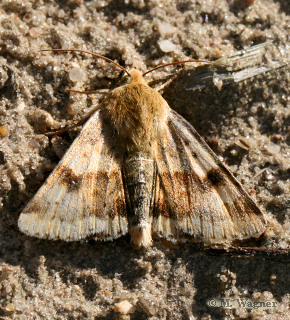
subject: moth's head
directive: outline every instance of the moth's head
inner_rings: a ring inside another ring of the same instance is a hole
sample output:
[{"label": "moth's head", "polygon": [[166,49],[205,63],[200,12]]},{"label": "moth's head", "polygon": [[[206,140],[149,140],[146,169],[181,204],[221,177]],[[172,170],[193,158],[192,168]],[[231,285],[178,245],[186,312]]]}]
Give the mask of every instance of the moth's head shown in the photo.
[{"label": "moth's head", "polygon": [[142,73],[138,70],[134,68],[132,68],[129,72],[129,73],[131,77],[128,81],[128,83],[132,83],[137,84],[135,83],[142,84],[147,84],[146,80],[144,78]]}]

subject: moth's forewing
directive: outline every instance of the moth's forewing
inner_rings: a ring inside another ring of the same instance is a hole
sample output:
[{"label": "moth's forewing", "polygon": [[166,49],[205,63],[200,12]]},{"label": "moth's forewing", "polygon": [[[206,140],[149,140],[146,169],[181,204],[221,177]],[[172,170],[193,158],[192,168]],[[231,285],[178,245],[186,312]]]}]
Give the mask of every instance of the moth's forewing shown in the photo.
[{"label": "moth's forewing", "polygon": [[28,235],[43,238],[68,240],[79,240],[94,235],[99,239],[112,239],[128,232],[125,200],[122,180],[121,167],[122,159],[118,158],[114,152],[115,142],[110,126],[103,121],[102,110],[97,110],[85,125],[79,136],[74,142],[63,158],[40,189],[21,214],[18,223],[20,230]]},{"label": "moth's forewing", "polygon": [[228,240],[249,238],[258,236],[265,230],[266,222],[260,210],[238,182],[188,122],[172,110],[170,111],[167,130],[157,144],[156,153],[157,175],[158,179],[155,204],[153,226],[153,232],[163,237],[175,239],[186,237],[198,241],[209,243],[220,243]]}]

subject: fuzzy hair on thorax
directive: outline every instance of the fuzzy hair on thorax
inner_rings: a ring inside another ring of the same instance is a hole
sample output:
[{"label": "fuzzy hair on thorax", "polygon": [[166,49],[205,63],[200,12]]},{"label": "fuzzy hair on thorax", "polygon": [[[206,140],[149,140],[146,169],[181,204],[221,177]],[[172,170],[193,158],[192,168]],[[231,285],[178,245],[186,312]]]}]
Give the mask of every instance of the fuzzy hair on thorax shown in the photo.
[{"label": "fuzzy hair on thorax", "polygon": [[168,104],[158,92],[150,87],[142,76],[141,72],[135,69],[130,70],[131,79],[123,86],[117,88],[112,91],[103,103],[105,117],[115,129],[116,137],[127,152],[132,153],[138,152],[151,154],[153,145],[162,133],[163,128],[167,123],[169,108]]}]

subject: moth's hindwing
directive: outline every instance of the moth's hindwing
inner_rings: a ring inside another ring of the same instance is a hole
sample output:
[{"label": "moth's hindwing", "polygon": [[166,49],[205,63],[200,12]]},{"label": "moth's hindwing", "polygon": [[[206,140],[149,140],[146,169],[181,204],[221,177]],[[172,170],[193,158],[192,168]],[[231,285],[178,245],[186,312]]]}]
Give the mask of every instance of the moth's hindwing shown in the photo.
[{"label": "moth's hindwing", "polygon": [[211,243],[219,243],[228,240],[249,238],[259,236],[265,229],[266,223],[262,213],[254,202],[238,182],[188,122],[171,109],[167,129],[158,143],[156,151],[157,177],[157,184],[153,224],[153,232],[163,237],[175,239],[187,237],[193,240]]},{"label": "moth's hindwing", "polygon": [[58,165],[40,189],[21,214],[18,223],[20,230],[28,235],[42,238],[59,239],[70,241],[82,239],[92,235],[97,239],[112,239],[128,232],[128,227],[121,169],[121,161],[114,153],[114,138],[109,125],[105,124],[102,118],[102,110],[99,110],[90,118],[79,135]]}]

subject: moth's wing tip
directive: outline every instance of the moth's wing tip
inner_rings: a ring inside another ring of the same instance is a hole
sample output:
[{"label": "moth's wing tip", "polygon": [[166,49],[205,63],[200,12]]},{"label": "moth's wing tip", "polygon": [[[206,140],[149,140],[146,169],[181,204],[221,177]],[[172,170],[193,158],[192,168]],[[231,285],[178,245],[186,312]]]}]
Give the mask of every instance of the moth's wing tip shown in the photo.
[{"label": "moth's wing tip", "polygon": [[18,226],[21,232],[29,236],[43,239],[56,240],[61,240],[69,242],[87,239],[91,239],[103,241],[109,241],[120,237],[128,233],[128,226],[125,218],[120,222],[115,224],[115,229],[110,229],[108,225],[103,225],[99,219],[97,222],[94,216],[88,216],[81,220],[70,223],[56,219],[49,221],[39,218],[39,214],[37,212],[29,211],[29,207],[19,215]]},{"label": "moth's wing tip", "polygon": [[29,236],[31,236],[39,238],[48,238],[49,236],[40,232],[40,224],[43,224],[43,221],[39,220],[39,219],[35,213],[28,212],[24,212],[20,214],[18,221],[18,227],[20,231]]},{"label": "moth's wing tip", "polygon": [[38,238],[43,239],[55,240],[74,241],[83,239],[79,234],[72,232],[68,229],[69,232],[66,232],[66,226],[61,224],[60,220],[50,221],[50,222],[39,218],[39,215],[35,212],[22,212],[18,220],[18,226],[21,232],[29,236]]},{"label": "moth's wing tip", "polygon": [[261,224],[256,230],[247,234],[235,234],[231,236],[218,237],[211,237],[209,238],[203,235],[197,235],[188,230],[175,230],[175,232],[169,231],[171,232],[167,232],[155,231],[153,235],[159,238],[164,239],[173,243],[181,243],[186,242],[197,243],[201,243],[206,246],[220,245],[225,246],[230,245],[236,241],[245,241],[251,239],[256,239],[260,238],[267,229],[267,224]]},{"label": "moth's wing tip", "polygon": [[[263,215],[261,216],[257,216],[253,215],[253,218],[255,218],[255,221],[249,221],[240,229],[235,229],[232,234],[229,234],[223,233],[224,236],[209,238],[204,238],[203,241],[206,245],[212,245],[229,244],[234,242],[235,241],[245,241],[251,239],[258,239],[267,229],[267,223]],[[220,235],[222,234],[220,233],[216,233]]]},{"label": "moth's wing tip", "polygon": [[267,223],[266,225],[264,218],[260,219],[260,217],[255,216],[256,220],[254,224],[252,221],[249,221],[243,226],[239,229],[237,228],[233,229],[232,233],[221,232],[217,232],[218,237],[207,238],[203,238],[203,242],[207,245],[217,245],[229,243],[233,243],[235,241],[243,241],[251,239],[257,239],[265,232],[267,228]]},{"label": "moth's wing tip", "polygon": [[243,223],[241,223],[241,227],[237,229],[237,233],[233,239],[233,240],[237,239],[238,240],[244,240],[252,238],[259,238],[267,229],[268,224],[265,216],[255,204],[255,211],[252,212],[248,215],[245,214],[245,217]]}]

